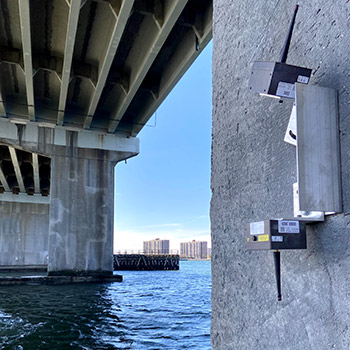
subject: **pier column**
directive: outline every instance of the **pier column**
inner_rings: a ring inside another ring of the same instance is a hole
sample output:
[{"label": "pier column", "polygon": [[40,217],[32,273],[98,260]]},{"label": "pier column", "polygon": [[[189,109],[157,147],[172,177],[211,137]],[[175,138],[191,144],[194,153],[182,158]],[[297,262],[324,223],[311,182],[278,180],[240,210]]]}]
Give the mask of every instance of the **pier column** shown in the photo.
[{"label": "pier column", "polygon": [[125,159],[125,155],[120,152],[79,148],[71,146],[57,148],[51,160],[51,189],[48,275],[108,275],[113,273],[113,232],[114,200],[114,167],[119,160]]},{"label": "pier column", "polygon": [[[49,204],[37,203],[32,203],[18,202],[18,197],[28,199],[24,196],[8,194],[7,201],[0,201],[0,265],[9,267],[13,266],[20,267],[40,267],[45,268],[48,260],[48,241],[49,219]],[[34,196],[26,196],[31,200],[36,199]],[[1,197],[6,196],[2,193]]]},{"label": "pier column", "polygon": [[[48,275],[111,275],[113,271],[114,166],[120,161],[136,156],[139,152],[139,142],[137,138],[85,130],[67,130],[62,126],[51,127],[41,126],[35,123],[17,124],[0,120],[0,144],[7,145],[23,151],[33,153],[51,158],[50,174],[38,172],[40,183],[50,177],[49,185],[47,185],[47,202],[39,196],[36,200],[46,205],[46,216],[40,210],[35,217],[31,211],[26,219],[23,210],[17,215],[13,208],[0,208],[9,211],[0,221],[0,252],[13,250],[14,244],[16,238],[12,239],[13,232],[28,236],[28,232],[32,232],[30,249],[47,257],[48,249]],[[21,181],[22,174],[17,168],[18,181]],[[23,194],[22,201],[29,202],[28,196]],[[24,223],[19,230],[19,221]],[[6,179],[3,173],[2,180]],[[38,237],[40,244],[36,243]],[[9,230],[6,225],[11,225]],[[26,210],[31,208],[25,206]],[[11,258],[10,252],[7,256]],[[5,260],[1,260],[4,265]]]}]

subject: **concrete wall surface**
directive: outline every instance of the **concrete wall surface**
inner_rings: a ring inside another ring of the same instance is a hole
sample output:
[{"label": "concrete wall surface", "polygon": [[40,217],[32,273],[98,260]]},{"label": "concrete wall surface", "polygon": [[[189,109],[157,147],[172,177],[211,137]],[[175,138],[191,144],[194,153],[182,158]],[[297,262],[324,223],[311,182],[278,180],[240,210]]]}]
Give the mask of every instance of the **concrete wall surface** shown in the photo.
[{"label": "concrete wall surface", "polygon": [[56,149],[56,154],[52,156],[51,165],[52,172],[51,179],[50,225],[49,240],[49,258],[48,273],[52,275],[57,274],[78,274],[82,273],[93,274],[113,274],[113,230],[114,196],[114,169],[117,155],[111,151],[82,149],[72,146]]},{"label": "concrete wall surface", "polygon": [[48,260],[49,213],[49,204],[38,204],[7,202],[0,202],[0,265],[15,265],[19,266],[24,265],[47,265]]},{"label": "concrete wall surface", "polygon": [[337,89],[339,94],[339,111],[343,213],[328,217],[325,222],[308,227],[308,249],[303,251],[281,251],[283,301],[277,302],[272,251],[246,251],[244,236],[245,225],[251,222],[272,218],[293,216],[292,184],[296,181],[296,169],[295,148],[283,141],[293,101],[279,101],[250,93],[248,84],[254,60],[278,61],[296,2],[273,0],[214,0],[213,46],[213,111],[211,223],[212,233],[212,345],[214,350],[232,349],[307,350],[350,349],[350,280],[349,276],[350,266],[350,136],[350,5],[349,1],[305,0],[300,5],[287,63],[312,68],[311,84]]}]

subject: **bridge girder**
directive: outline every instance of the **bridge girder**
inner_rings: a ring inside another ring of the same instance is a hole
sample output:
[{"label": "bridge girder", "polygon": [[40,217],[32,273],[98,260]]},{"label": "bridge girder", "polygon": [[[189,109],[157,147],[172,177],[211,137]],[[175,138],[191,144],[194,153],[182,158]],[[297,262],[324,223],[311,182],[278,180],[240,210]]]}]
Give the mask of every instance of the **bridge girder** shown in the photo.
[{"label": "bridge girder", "polygon": [[53,124],[127,136],[135,136],[141,129],[210,39],[212,35],[212,0],[35,0],[2,0],[0,4],[0,15],[3,19],[0,29],[0,117],[29,122],[44,122]]}]

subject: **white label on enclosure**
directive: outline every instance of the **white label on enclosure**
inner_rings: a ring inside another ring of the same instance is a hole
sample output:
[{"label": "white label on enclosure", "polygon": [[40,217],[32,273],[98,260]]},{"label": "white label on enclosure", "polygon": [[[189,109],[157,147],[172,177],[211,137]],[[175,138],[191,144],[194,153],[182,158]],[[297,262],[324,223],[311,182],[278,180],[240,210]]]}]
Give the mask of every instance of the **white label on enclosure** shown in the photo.
[{"label": "white label on enclosure", "polygon": [[309,80],[309,77],[305,76],[299,75],[297,79],[297,82],[305,84],[308,84]]},{"label": "white label on enclosure", "polygon": [[284,141],[294,146],[296,146],[297,142],[296,141],[297,134],[296,127],[296,106],[294,103],[292,110],[289,121],[287,129],[285,134]]},{"label": "white label on enclosure", "polygon": [[250,223],[250,234],[253,235],[264,234],[264,221],[258,221],[260,222],[256,222]]},{"label": "white label on enclosure", "polygon": [[278,223],[278,232],[281,233],[300,233],[299,225],[299,221],[295,221],[279,220]]},{"label": "white label on enclosure", "polygon": [[276,93],[277,96],[292,98],[295,98],[295,85],[293,84],[288,83],[284,82],[279,82]]},{"label": "white label on enclosure", "polygon": [[274,242],[283,242],[283,236],[271,236],[271,241]]}]

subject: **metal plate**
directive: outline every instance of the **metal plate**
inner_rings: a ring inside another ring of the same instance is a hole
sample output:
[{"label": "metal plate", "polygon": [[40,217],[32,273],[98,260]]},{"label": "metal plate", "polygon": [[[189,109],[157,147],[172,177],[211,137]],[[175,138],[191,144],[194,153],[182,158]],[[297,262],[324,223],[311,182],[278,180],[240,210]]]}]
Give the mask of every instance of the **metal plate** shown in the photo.
[{"label": "metal plate", "polygon": [[312,85],[296,84],[297,131],[297,174],[299,189],[299,210],[304,211],[342,212],[340,178],[339,130],[338,123],[338,111],[337,90]]}]

